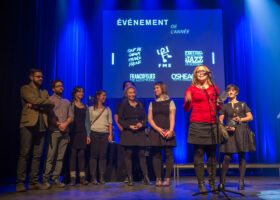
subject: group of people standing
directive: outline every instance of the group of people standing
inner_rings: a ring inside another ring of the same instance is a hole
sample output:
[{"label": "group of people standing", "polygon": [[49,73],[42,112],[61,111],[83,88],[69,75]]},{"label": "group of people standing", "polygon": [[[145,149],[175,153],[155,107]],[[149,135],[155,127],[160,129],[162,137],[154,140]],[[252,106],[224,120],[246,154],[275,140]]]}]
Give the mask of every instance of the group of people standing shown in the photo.
[{"label": "group of people standing", "polygon": [[[59,181],[64,156],[68,143],[70,143],[70,185],[76,185],[76,162],[78,158],[78,168],[80,180],[80,184],[88,184],[85,171],[85,152],[87,145],[90,145],[90,172],[92,184],[105,184],[104,176],[106,167],[106,156],[108,143],[112,141],[112,113],[109,107],[103,106],[106,99],[106,92],[101,90],[95,92],[94,105],[89,108],[81,101],[85,94],[82,87],[74,87],[72,94],[72,102],[62,98],[63,84],[61,80],[52,80],[51,87],[54,94],[50,98],[47,91],[40,89],[43,79],[41,70],[33,69],[29,73],[30,83],[21,88],[22,113],[20,125],[21,139],[20,153],[18,162],[16,191],[26,191],[24,185],[27,163],[31,150],[33,149],[31,168],[29,176],[29,189],[49,189],[51,184],[60,187],[65,187],[65,184]],[[188,132],[188,142],[194,146],[194,166],[200,192],[206,191],[204,176],[204,153],[207,157],[207,167],[210,189],[215,191],[216,165],[216,152],[218,141],[217,136],[216,113],[220,110],[219,120],[223,123],[225,117],[230,135],[228,142],[222,145],[222,150],[225,154],[224,158],[222,175],[224,183],[230,159],[233,153],[238,153],[240,164],[240,174],[239,189],[244,189],[244,178],[246,166],[245,153],[249,151],[246,138],[247,122],[252,120],[252,115],[247,105],[238,101],[236,97],[239,91],[237,86],[229,85],[227,89],[230,102],[224,105],[214,97],[219,96],[219,90],[217,86],[213,86],[210,80],[209,70],[204,64],[196,67],[194,71],[192,85],[186,90],[184,108],[187,112],[191,111],[190,124]],[[129,186],[133,186],[132,161],[132,153],[137,153],[141,170],[143,175],[143,184],[151,185],[149,178],[145,155],[146,147],[151,146],[152,160],[156,181],[156,186],[169,186],[174,163],[173,150],[176,146],[175,131],[174,133],[176,107],[174,102],[169,98],[166,85],[161,81],[154,84],[155,101],[150,102],[147,115],[144,105],[136,96],[136,88],[133,82],[127,81],[123,83],[124,98],[117,103],[114,119],[119,129],[120,144],[122,148],[127,176],[125,181]],[[45,135],[47,130],[47,152],[45,168],[43,175],[43,184],[40,183],[38,178],[40,159],[42,154]],[[164,179],[162,177],[163,153],[166,161],[166,167]],[[99,170],[99,178],[97,174],[97,166]],[[150,129],[146,124],[150,123]]]},{"label": "group of people standing", "polygon": [[[99,180],[101,184],[105,184],[104,176],[106,165],[106,153],[108,142],[112,142],[112,114],[110,108],[103,106],[107,96],[105,91],[96,91],[94,98],[94,105],[88,108],[81,100],[84,96],[83,88],[79,87],[75,87],[72,92],[72,102],[62,97],[64,89],[62,80],[53,80],[50,85],[53,95],[49,97],[47,90],[40,89],[43,81],[43,75],[41,71],[37,69],[31,69],[29,73],[30,83],[21,87],[21,94],[22,110],[20,124],[20,151],[17,168],[17,178],[16,191],[21,192],[26,191],[24,184],[27,173],[27,165],[31,152],[33,152],[29,177],[29,189],[39,189],[44,190],[48,189],[52,186],[61,187],[65,187],[64,183],[60,181],[60,175],[62,170],[64,155],[69,144],[70,150],[70,181],[69,185],[75,185],[77,172],[76,162],[78,165],[80,184],[87,185],[88,183],[86,176],[85,169],[86,162],[85,155],[86,147],[90,144],[91,153],[90,156],[90,172],[93,184],[97,184],[96,176],[97,160],[99,160],[99,171],[100,175]],[[45,139],[45,133],[47,130],[46,141],[47,150],[44,171],[42,175],[43,184],[39,182],[39,176],[40,160],[42,155]]]}]

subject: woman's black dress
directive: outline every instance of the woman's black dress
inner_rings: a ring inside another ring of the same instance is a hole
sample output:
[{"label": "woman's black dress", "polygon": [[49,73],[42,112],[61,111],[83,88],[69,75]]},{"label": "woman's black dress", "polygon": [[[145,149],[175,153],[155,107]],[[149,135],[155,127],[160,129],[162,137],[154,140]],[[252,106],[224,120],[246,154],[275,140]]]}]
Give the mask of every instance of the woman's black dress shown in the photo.
[{"label": "woman's black dress", "polygon": [[76,105],[74,108],[74,116],[73,129],[70,142],[71,142],[72,148],[81,149],[85,149],[87,145],[86,143],[87,137],[85,125],[86,111],[86,107],[82,108],[78,108]]},{"label": "woman's black dress", "polygon": [[[221,152],[229,153],[248,152],[253,151],[250,149],[249,140],[249,131],[248,124],[245,122],[239,122],[235,127],[235,131],[231,132],[227,132],[229,133],[229,138],[227,142],[221,146]],[[225,116],[227,126],[229,123],[230,125],[230,120],[236,116],[238,116],[241,118],[246,117],[246,113],[251,112],[250,108],[245,104],[247,103],[238,102],[236,103],[235,103],[233,108],[231,103],[224,104],[221,110],[220,109],[220,114]]]},{"label": "woman's black dress", "polygon": [[[118,115],[119,117],[119,123],[123,128],[124,129],[121,134],[120,139],[120,144],[124,146],[148,146],[148,138],[145,132],[145,129],[147,125],[147,119],[145,109],[141,101],[137,100],[138,103],[136,107],[131,106],[128,101],[129,100],[124,100],[120,106]],[[143,126],[139,129],[135,131],[134,131],[129,128],[130,125],[135,125],[140,122]]]},{"label": "woman's black dress", "polygon": [[[166,100],[164,101],[156,101],[152,102],[152,107],[153,119],[156,125],[163,129],[168,130],[169,130],[170,126],[170,120],[169,116],[170,112],[170,104],[171,100]],[[151,127],[149,136],[150,146],[176,146],[176,143],[175,136],[169,139],[164,138],[164,137],[157,132],[157,131],[152,128]]]}]

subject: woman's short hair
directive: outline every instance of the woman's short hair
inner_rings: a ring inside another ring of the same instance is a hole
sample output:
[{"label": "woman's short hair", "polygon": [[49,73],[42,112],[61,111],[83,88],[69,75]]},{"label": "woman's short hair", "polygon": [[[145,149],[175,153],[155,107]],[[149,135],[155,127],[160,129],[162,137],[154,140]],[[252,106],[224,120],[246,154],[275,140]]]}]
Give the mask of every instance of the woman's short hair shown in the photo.
[{"label": "woman's short hair", "polygon": [[226,88],[227,93],[230,89],[231,89],[235,90],[238,94],[239,93],[239,89],[236,85],[232,84],[229,84]]},{"label": "woman's short hair", "polygon": [[159,82],[154,83],[154,86],[158,85],[161,89],[162,93],[162,95],[168,96],[168,92],[167,87],[165,83],[161,81],[157,81]]},{"label": "woman's short hair", "polygon": [[124,91],[127,83],[131,83],[129,84],[135,86],[135,83],[133,81],[127,80],[123,82],[123,88],[122,86],[123,90]]},{"label": "woman's short hair", "polygon": [[[206,72],[210,72],[210,70],[208,69],[206,65],[198,65],[194,70],[193,74],[193,78],[191,86],[192,85],[198,85],[198,80],[197,76],[198,74],[197,72],[200,67],[203,67]],[[207,81],[208,85],[212,85],[211,81],[210,80],[208,76]],[[207,75],[210,76],[211,76],[211,74]]]},{"label": "woman's short hair", "polygon": [[135,86],[131,84],[128,85],[124,88],[124,92],[126,95],[129,88],[134,88],[132,89],[136,90]]}]

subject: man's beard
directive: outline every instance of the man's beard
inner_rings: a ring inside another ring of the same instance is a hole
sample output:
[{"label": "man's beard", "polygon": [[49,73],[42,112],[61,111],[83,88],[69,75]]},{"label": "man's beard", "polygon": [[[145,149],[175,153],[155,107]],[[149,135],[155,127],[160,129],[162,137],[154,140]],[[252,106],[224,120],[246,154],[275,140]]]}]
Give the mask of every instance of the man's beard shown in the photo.
[{"label": "man's beard", "polygon": [[62,92],[60,91],[55,91],[55,94],[59,96],[62,96],[63,90]]},{"label": "man's beard", "polygon": [[40,87],[41,86],[43,81],[42,80],[36,81],[33,80],[33,83],[38,87]]}]

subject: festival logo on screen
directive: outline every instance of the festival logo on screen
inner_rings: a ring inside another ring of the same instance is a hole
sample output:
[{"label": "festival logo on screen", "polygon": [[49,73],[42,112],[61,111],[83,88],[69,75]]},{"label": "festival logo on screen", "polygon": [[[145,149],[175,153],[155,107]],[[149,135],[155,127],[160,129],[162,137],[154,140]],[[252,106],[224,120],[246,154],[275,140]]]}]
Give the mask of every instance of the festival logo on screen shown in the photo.
[{"label": "festival logo on screen", "polygon": [[152,73],[151,74],[147,73],[138,73],[136,74],[130,74],[130,79],[128,80],[135,82],[154,82],[156,78],[156,74]]},{"label": "festival logo on screen", "polygon": [[158,51],[157,49],[157,54],[161,56],[162,60],[162,61],[163,62],[158,64],[158,68],[171,68],[171,63],[168,62],[168,59],[172,58],[172,54],[171,56],[170,53],[168,46],[167,45],[164,49],[164,47],[159,49]]},{"label": "festival logo on screen", "polygon": [[192,81],[193,77],[193,74],[187,73],[175,73],[171,74],[171,79],[174,81]]},{"label": "festival logo on screen", "polygon": [[141,64],[141,57],[142,47],[137,47],[135,48],[131,48],[127,50],[128,56],[128,65],[129,67],[133,67],[137,65]]},{"label": "festival logo on screen", "polygon": [[203,63],[203,52],[201,51],[185,51],[185,66],[193,66],[202,65]]}]

